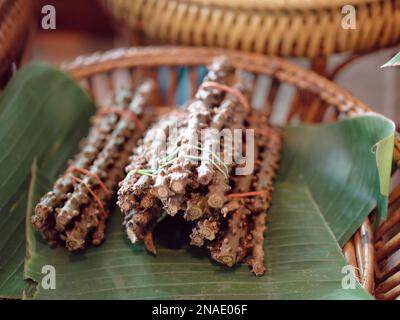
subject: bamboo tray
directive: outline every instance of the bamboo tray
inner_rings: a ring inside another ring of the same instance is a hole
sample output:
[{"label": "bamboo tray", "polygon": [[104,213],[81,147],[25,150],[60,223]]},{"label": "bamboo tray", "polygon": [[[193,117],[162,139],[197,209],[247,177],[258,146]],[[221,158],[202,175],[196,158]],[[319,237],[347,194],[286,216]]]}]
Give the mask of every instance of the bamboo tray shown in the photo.
[{"label": "bamboo tray", "polygon": [[[169,84],[166,95],[160,88],[157,98],[161,105],[175,105],[177,100],[179,67],[185,67],[189,74],[189,95],[195,93],[199,67],[210,63],[215,55],[225,54],[230,57],[235,68],[250,72],[260,79],[267,79],[269,84],[263,105],[273,121],[279,103],[279,114],[284,110],[284,123],[310,123],[331,122],[343,116],[348,117],[372,111],[369,107],[335,84],[311,71],[305,70],[279,58],[250,53],[242,53],[217,49],[178,47],[149,47],[145,48],[116,49],[112,51],[79,57],[73,62],[64,64],[63,68],[72,74],[91,94],[99,105],[106,100],[108,95],[115,89],[112,79],[122,70],[129,71],[127,81],[134,87],[141,77],[152,77],[157,80],[162,69],[168,70]],[[374,211],[343,249],[347,262],[357,268],[360,284],[379,299],[395,299],[400,297],[400,185],[395,185],[389,199],[389,219],[379,227],[375,240],[370,221],[374,218]],[[400,165],[400,141],[397,135],[395,145],[392,177],[395,177]],[[292,97],[285,109],[281,101],[277,104],[277,95],[288,87],[294,89]]]}]

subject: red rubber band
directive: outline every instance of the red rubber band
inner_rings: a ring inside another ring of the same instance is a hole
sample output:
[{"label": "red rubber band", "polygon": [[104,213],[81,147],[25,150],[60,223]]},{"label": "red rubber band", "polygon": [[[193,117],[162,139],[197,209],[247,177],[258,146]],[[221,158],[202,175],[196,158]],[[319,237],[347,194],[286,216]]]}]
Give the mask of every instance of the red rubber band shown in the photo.
[{"label": "red rubber band", "polygon": [[115,107],[102,107],[98,110],[97,114],[100,115],[105,115],[110,113],[114,113],[131,121],[136,125],[141,132],[145,132],[145,128],[143,124],[135,113],[131,111]]},{"label": "red rubber band", "polygon": [[268,191],[264,190],[262,191],[258,191],[242,193],[234,193],[226,195],[226,197],[231,198],[235,198],[250,197],[262,195],[265,196],[268,194]]},{"label": "red rubber band", "polygon": [[102,181],[98,175],[86,169],[78,167],[73,166],[69,169],[72,171],[76,171],[87,175],[92,177],[96,179],[100,186],[106,194],[108,198],[111,196],[111,193]]},{"label": "red rubber band", "polygon": [[100,208],[104,211],[105,209],[101,200],[100,199],[92,189],[81,179],[74,176],[70,175],[71,179],[79,183],[81,183],[86,187],[89,192],[93,197],[98,204]]},{"label": "red rubber band", "polygon": [[236,97],[240,103],[247,112],[251,112],[251,107],[247,100],[240,90],[217,82],[209,81],[207,81],[201,84],[202,89],[203,88],[213,88],[228,92],[229,93]]}]

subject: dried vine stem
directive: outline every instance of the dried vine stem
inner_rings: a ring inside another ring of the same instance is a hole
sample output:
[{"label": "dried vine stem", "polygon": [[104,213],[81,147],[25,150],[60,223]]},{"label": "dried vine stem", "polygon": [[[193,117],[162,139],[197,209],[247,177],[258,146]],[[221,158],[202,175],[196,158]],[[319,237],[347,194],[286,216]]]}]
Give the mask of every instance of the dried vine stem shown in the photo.
[{"label": "dried vine stem", "polygon": [[[110,113],[101,117],[93,117],[92,122],[93,124],[86,139],[81,142],[81,150],[69,164],[70,168],[75,167],[87,169],[91,166],[106,143],[108,135],[113,131],[118,121],[119,117],[115,113]],[[53,189],[43,196],[39,203],[37,205],[35,211],[35,215],[32,220],[34,225],[37,230],[45,230],[48,223],[49,223],[48,218],[53,215],[56,207],[60,206],[63,202],[67,200],[74,186],[73,176],[80,178],[81,174],[82,173],[68,169],[70,171],[70,175],[64,175],[59,178],[54,185]],[[128,101],[128,97],[126,92],[122,95],[119,96],[119,103],[115,107],[123,109],[127,107]]]},{"label": "dried vine stem", "polygon": [[126,230],[127,235],[130,241],[134,244],[142,240],[144,240],[145,245],[148,251],[156,255],[157,251],[153,241],[153,230],[156,224],[157,220],[161,215],[161,213],[159,209],[155,207],[147,210],[137,211],[134,209],[129,212],[125,217],[125,221],[124,223]]},{"label": "dried vine stem", "polygon": [[[255,176],[239,176],[231,179],[233,186],[233,194],[227,196],[231,199],[221,210],[221,215],[228,218],[227,229],[219,231],[218,240],[209,244],[209,248],[213,259],[228,266],[231,266],[245,259],[250,252],[252,256],[247,260],[253,271],[257,276],[263,275],[265,271],[264,262],[264,248],[263,250],[266,213],[271,197],[273,181],[278,167],[281,144],[281,136],[277,131],[265,126],[261,127],[260,121],[255,118],[248,123],[250,127],[258,126],[256,130],[261,130],[262,134],[256,134],[256,144],[255,157],[256,161]],[[256,115],[261,119],[260,115]]]},{"label": "dried vine stem", "polygon": [[[187,108],[189,114],[186,129],[181,137],[180,148],[177,156],[172,165],[168,168],[169,173],[168,175],[171,190],[178,194],[185,194],[188,185],[194,185],[193,172],[198,161],[199,141],[201,130],[207,128],[213,116],[213,108],[218,108],[225,95],[223,90],[216,88],[205,88],[201,86],[196,94],[195,99]],[[209,71],[203,82],[214,82],[224,84],[228,83],[233,74],[233,69],[229,61],[224,57],[220,57],[215,59],[213,63],[209,66]]]},{"label": "dried vine stem", "polygon": [[[100,180],[105,181],[110,178],[107,171],[108,171],[111,165],[112,167],[120,155],[119,153],[124,144],[129,140],[135,131],[137,139],[139,133],[135,123],[124,117],[122,117],[118,122],[115,128],[110,135],[106,144],[89,170],[93,174],[100,178]],[[88,196],[87,187],[88,185],[91,189],[95,189],[99,187],[99,183],[98,179],[94,179],[92,175],[86,175],[82,180],[83,182],[76,185],[73,193],[58,213],[56,219],[56,229],[59,231],[63,231],[68,224],[78,215],[80,206],[85,203]],[[143,107],[143,105],[147,99],[143,96],[150,94],[151,90],[147,84],[145,84],[140,87],[129,108],[129,111],[134,112],[140,112],[138,106],[139,105]],[[98,190],[103,192],[100,193],[100,198],[103,202],[107,200],[107,194],[102,190]]]},{"label": "dried vine stem", "polygon": [[[206,134],[202,136],[202,143],[199,147],[198,141],[194,142],[187,138],[186,134],[194,131],[186,128],[183,134],[175,161],[163,171],[162,179],[169,181],[170,191],[180,200],[186,199],[186,206],[183,202],[180,209],[185,211],[185,217],[189,220],[196,220],[203,216],[208,214],[209,208],[222,208],[225,198],[224,194],[230,190],[229,183],[229,173],[232,166],[231,158],[224,159],[219,151],[219,147],[221,140],[221,129],[230,130],[233,124],[239,128],[243,126],[244,119],[248,114],[247,110],[243,108],[235,95],[227,94],[217,107],[212,108],[209,114],[209,121],[207,125],[199,126]],[[236,79],[235,90],[247,99],[251,92],[251,81],[241,73],[238,73]],[[206,186],[208,191],[205,198],[193,200],[191,195],[197,192]],[[165,208],[170,215],[175,215],[178,207],[174,205],[172,213],[167,205]],[[201,152],[201,157],[187,155],[192,151]],[[190,115],[192,114],[189,110],[189,115],[188,124],[191,120]],[[196,131],[196,136],[198,139],[200,132]],[[170,196],[166,195],[168,203]],[[223,139],[230,139],[228,135]],[[165,203],[165,199],[158,197]],[[217,86],[212,89],[218,89],[218,84]],[[177,201],[173,201],[175,205]]]},{"label": "dried vine stem", "polygon": [[[240,261],[244,258],[243,253],[246,253],[246,247],[248,243],[247,238],[249,226],[247,222],[247,215],[251,213],[245,206],[246,202],[242,197],[237,199],[230,199],[221,209],[218,215],[219,219],[228,219],[228,230],[222,230],[220,236],[221,239],[218,244],[212,245],[209,247],[213,258],[220,263],[231,266]],[[247,175],[231,177],[230,184],[233,185],[232,192],[241,194],[252,189],[253,175],[249,174]],[[258,161],[259,147],[257,142],[252,158],[248,161]],[[227,218],[229,214],[231,214],[231,218]]]},{"label": "dried vine stem", "polygon": [[251,232],[252,239],[251,250],[252,250],[251,257],[248,261],[248,263],[251,267],[253,273],[257,276],[261,276],[265,273],[266,269],[264,263],[264,259],[265,255],[264,250],[264,235],[266,228],[266,218],[265,214],[260,213],[260,214],[253,216],[253,229]]},{"label": "dried vine stem", "polygon": [[[241,123],[238,123],[239,128],[243,124],[244,116],[248,114],[248,110],[244,109],[237,97],[231,94],[227,94],[225,98],[215,112],[211,120],[208,130],[203,138],[202,155],[201,165],[197,168],[198,178],[198,182],[203,185],[209,185],[215,173],[213,162],[213,157],[217,154],[220,141],[220,137],[219,132],[225,128],[231,128],[233,123],[232,118],[237,111],[242,116]],[[234,89],[242,95],[247,100],[251,94],[252,81],[242,73],[237,74],[237,80]],[[229,171],[229,167],[227,165],[227,171]],[[235,120],[238,121],[237,117]]]},{"label": "dried vine stem", "polygon": [[254,186],[255,190],[261,190],[265,191],[262,195],[251,199],[251,203],[250,204],[258,214],[258,215],[253,216],[253,229],[251,232],[253,237],[252,246],[252,255],[248,262],[256,276],[261,276],[265,273],[264,258],[265,254],[263,248],[266,217],[266,212],[270,204],[273,187],[273,180],[276,176],[280,159],[280,153],[282,145],[282,137],[279,131],[267,128],[267,141],[265,141],[264,151],[261,155],[261,165]]},{"label": "dried vine stem", "polygon": [[[175,136],[174,129],[179,131],[183,125],[184,121],[177,126],[175,112],[161,117],[157,122],[152,125],[138,145],[130,159],[130,163],[126,169],[127,175],[124,180],[120,183],[120,188],[118,192],[118,204],[125,215],[125,224],[128,237],[133,244],[143,239],[147,249],[155,255],[156,249],[152,240],[152,230],[162,211],[163,203],[157,197],[163,198],[163,193],[167,198],[171,193],[169,189],[167,180],[162,180],[167,176],[161,170],[155,179],[155,172],[160,169],[160,159],[165,157],[164,149],[177,148],[173,146],[176,141],[169,139],[170,145],[167,146],[167,138]],[[167,205],[172,206],[174,197],[170,197]]]},{"label": "dried vine stem", "polygon": [[[127,175],[124,180],[120,183],[120,188],[118,192],[118,204],[122,211],[126,213],[133,209],[139,209],[143,206],[145,210],[150,204],[153,205],[156,198],[156,194],[161,193],[169,194],[169,190],[166,183],[162,183],[156,180],[156,187],[154,187],[154,180],[155,173],[159,168],[158,160],[163,149],[165,148],[168,135],[172,127],[176,122],[175,116],[165,115],[149,129],[130,158],[130,163],[126,168]],[[161,171],[159,175],[162,178],[164,175]],[[153,192],[149,192],[153,186]]]},{"label": "dried vine stem", "polygon": [[[89,202],[89,206],[91,206],[96,213],[97,211],[96,219],[91,218],[89,222],[92,222],[90,229],[87,225],[87,222],[83,214],[77,221],[74,222],[74,227],[68,231],[66,231],[66,247],[70,250],[76,250],[84,247],[86,239],[90,232],[92,232],[92,237],[91,241],[93,245],[98,245],[103,241],[106,224],[106,222],[110,213],[109,203],[107,202],[112,194],[108,195],[103,189],[99,188],[96,191],[97,195],[104,203],[103,208],[99,208],[97,202],[93,201]],[[113,193],[117,184],[124,176],[124,169],[132,149],[136,146],[136,142],[140,135],[140,133],[136,132],[125,143],[119,152],[119,156],[108,173],[108,177],[105,183],[105,187]],[[83,228],[85,232],[79,231]]]},{"label": "dried vine stem", "polygon": [[[278,166],[281,140],[278,132],[266,125],[266,117],[262,113],[248,111],[243,105],[251,96],[253,82],[241,74],[237,74],[234,88],[219,84],[231,78],[228,63],[224,60],[215,60],[205,81],[210,85],[201,86],[194,100],[187,105],[186,114],[182,116],[176,129],[176,136],[170,133],[176,115],[170,114],[162,118],[151,127],[135,151],[127,170],[127,176],[120,185],[118,204],[125,213],[126,229],[128,237],[133,243],[143,240],[149,252],[157,253],[153,241],[153,230],[163,211],[170,216],[174,216],[181,212],[188,223],[192,223],[194,227],[190,236],[191,245],[200,246],[207,245],[213,259],[229,267],[247,260],[256,276],[265,273],[263,248],[265,225],[265,212],[271,199],[272,183]],[[233,174],[236,165],[229,156],[242,156],[242,146],[248,144],[242,131],[238,137],[242,144],[234,144],[235,129],[256,129],[256,138],[253,159],[246,159],[255,162],[253,175],[237,176]],[[233,135],[224,135],[224,158],[218,150],[221,143],[221,130],[229,130]],[[209,129],[208,134],[202,137],[202,144],[199,144],[198,138],[202,129]],[[235,147],[227,157],[225,145]],[[166,152],[160,154],[159,150],[166,148]]]},{"label": "dried vine stem", "polygon": [[[203,217],[201,217],[195,228],[194,227],[190,236],[191,240],[191,244],[200,247],[204,245],[204,240],[214,240],[217,232],[218,232],[221,219],[227,215],[223,213],[227,208],[223,208],[226,200],[225,194],[231,189],[232,182],[235,181],[235,177],[231,177],[229,184],[221,172],[215,172],[211,183],[208,187],[208,192],[206,196],[208,207],[214,209],[222,209],[221,214],[218,210],[212,214],[207,214]],[[234,137],[235,129],[244,129],[246,119],[250,115],[242,108],[236,106],[235,111],[231,116],[230,125],[231,135],[227,135],[223,138],[226,139],[225,143],[229,146],[234,146],[234,150],[228,149],[229,153],[224,153],[228,159],[223,158],[230,171],[233,166],[232,158],[237,159],[242,152],[240,144],[234,143]],[[244,95],[247,99],[250,97],[251,91],[250,91],[252,82],[250,78],[244,85],[243,80],[247,78],[242,78],[237,84],[237,88],[243,91]],[[251,187],[252,175],[242,177],[241,182],[241,186],[236,188],[236,190],[246,190]],[[257,158],[258,147],[255,150],[254,158]],[[238,201],[234,201],[237,209],[240,205]],[[231,206],[235,204],[232,200],[227,206]],[[209,234],[213,234],[212,239],[206,237]],[[228,98],[225,102],[229,103],[232,99]],[[243,139],[243,135],[241,133],[239,137]],[[247,182],[247,186],[242,185]]]},{"label": "dried vine stem", "polygon": [[251,238],[249,234],[249,229],[248,216],[250,213],[243,205],[234,211],[231,217],[228,221],[228,227],[218,244],[209,246],[212,258],[221,263],[230,267],[243,260],[247,253],[247,251]]},{"label": "dried vine stem", "polygon": [[[212,88],[199,88],[195,99],[187,107],[187,112],[180,117],[178,126],[176,113],[161,118],[146,134],[131,159],[131,163],[127,168],[128,175],[120,185],[118,204],[125,213],[133,209],[140,210],[150,204],[164,207],[170,215],[174,215],[181,209],[185,210],[186,194],[186,186],[196,187],[196,182],[192,176],[192,166],[198,161],[191,158],[192,148],[199,148],[197,138],[193,141],[192,137],[197,137],[201,129],[207,126],[212,116],[213,108],[218,106],[225,94],[220,90]],[[210,70],[206,76],[205,81],[227,82],[232,73],[232,67],[226,58],[220,57],[211,64]],[[168,142],[167,153],[160,156],[159,150],[165,150],[167,138]],[[175,126],[176,134],[170,133]],[[152,195],[158,199],[154,202]]]},{"label": "dried vine stem", "polygon": [[[41,232],[51,245],[61,242],[71,251],[82,249],[90,242],[95,245],[100,244],[104,238],[104,233],[107,219],[110,211],[110,202],[118,182],[123,178],[125,168],[130,154],[141,134],[138,128],[138,124],[129,117],[112,112],[98,115],[94,125],[90,132],[97,136],[91,137],[94,142],[97,138],[103,142],[98,144],[99,151],[89,165],[85,167],[80,167],[80,162],[74,161],[63,177],[58,180],[55,187],[64,179],[72,179],[72,186],[67,190],[63,189],[62,199],[43,216],[44,204],[48,203],[48,194],[44,196],[36,208],[32,221],[34,228]],[[146,82],[138,88],[133,97],[117,107],[138,118],[145,127],[153,117],[151,109],[143,109],[149,102],[154,87],[151,82]],[[109,128],[106,135],[98,134],[104,131],[105,123],[104,119],[115,119],[113,127]],[[82,149],[81,154],[85,154]]]},{"label": "dried vine stem", "polygon": [[[224,126],[231,131],[231,134],[224,137],[226,139],[225,143],[229,146],[233,146],[233,150],[224,150],[224,154],[229,159],[224,159],[225,164],[229,172],[231,171],[233,164],[232,158],[237,159],[242,150],[239,150],[241,146],[234,142],[235,129],[239,129],[241,130],[245,127],[244,123],[249,114],[232,95],[228,95],[221,106],[221,113],[217,113],[214,118],[213,127],[220,130]],[[213,208],[219,209],[223,207],[225,202],[225,195],[231,188],[228,181],[221,172],[215,172],[210,165],[210,162],[205,155],[205,159],[198,169],[199,177],[203,177],[208,182],[211,182],[208,188],[209,192],[207,196],[209,206]],[[244,74],[239,73],[237,82],[234,88],[243,93],[242,94],[245,99],[249,100],[251,96],[251,90],[254,82]],[[212,147],[208,155],[216,152],[215,146],[217,141],[207,141],[205,145]],[[229,117],[225,117],[228,112]],[[210,181],[208,177],[212,177]]]},{"label": "dried vine stem", "polygon": [[[198,139],[201,129],[206,128],[213,119],[214,109],[219,110],[219,106],[225,96],[224,91],[217,88],[206,88],[200,87],[194,100],[190,102],[186,108],[186,113],[179,115],[179,122],[176,126],[177,114],[171,114],[162,118],[149,129],[131,159],[131,163],[127,168],[127,176],[120,185],[118,205],[127,216],[131,216],[131,211],[140,212],[149,215],[149,205],[159,210],[166,210],[170,216],[175,216],[180,210],[185,211],[185,217],[189,220],[194,220],[205,214],[208,209],[207,200],[203,195],[188,194],[187,187],[194,191],[200,186],[195,177],[196,172],[195,165],[198,161],[193,155],[193,151],[199,151]],[[227,83],[233,75],[232,67],[226,58],[221,57],[214,60],[204,81]],[[135,242],[139,239],[144,239],[144,235],[149,233],[147,226],[140,225],[133,219],[127,225],[127,232],[130,239]],[[159,150],[165,149],[167,139],[168,143],[165,153],[160,155]]]}]

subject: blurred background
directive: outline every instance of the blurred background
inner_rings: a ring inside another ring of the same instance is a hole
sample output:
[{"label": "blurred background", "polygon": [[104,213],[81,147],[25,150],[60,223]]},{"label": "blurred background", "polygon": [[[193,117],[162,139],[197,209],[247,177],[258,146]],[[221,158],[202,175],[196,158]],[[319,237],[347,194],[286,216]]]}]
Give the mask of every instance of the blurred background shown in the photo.
[{"label": "blurred background", "polygon": [[[115,38],[111,20],[103,8],[97,0],[37,0],[33,0],[37,2],[36,8],[36,21],[35,25],[36,29],[35,41],[33,41],[33,58],[40,60],[45,60],[55,64],[59,64],[63,61],[72,59],[78,55],[92,52],[100,50],[106,50],[118,45]],[[56,30],[43,30],[41,27],[41,20],[44,15],[40,10],[46,5],[53,5],[56,9]]]},{"label": "blurred background", "polygon": [[[26,38],[23,52],[19,58],[23,62],[33,59],[47,62],[57,65],[66,60],[71,60],[80,55],[121,46],[154,44],[159,42],[147,40],[145,35],[138,32],[133,36],[126,27],[113,21],[109,13],[98,0],[0,0],[0,10],[2,2],[22,3],[22,5],[26,5],[28,1],[33,4],[33,17],[29,27],[23,34]],[[336,79],[337,82],[369,105],[375,110],[384,114],[400,124],[400,111],[397,107],[400,103],[400,69],[394,68],[380,69],[380,66],[390,59],[396,52],[400,51],[400,47],[395,45],[388,48],[376,50],[357,59],[343,69]],[[40,10],[47,5],[53,5],[56,9],[56,29],[44,30],[41,25],[44,14]],[[333,54],[328,61],[328,66],[337,64],[347,58],[349,54]],[[290,60],[305,67],[310,67],[310,61],[305,58],[294,58]],[[132,0],[132,3],[140,3],[145,1]],[[400,28],[400,22],[394,28]],[[4,18],[0,14],[0,19]],[[154,19],[158,19],[155,14]],[[8,69],[8,73],[13,71]]]}]

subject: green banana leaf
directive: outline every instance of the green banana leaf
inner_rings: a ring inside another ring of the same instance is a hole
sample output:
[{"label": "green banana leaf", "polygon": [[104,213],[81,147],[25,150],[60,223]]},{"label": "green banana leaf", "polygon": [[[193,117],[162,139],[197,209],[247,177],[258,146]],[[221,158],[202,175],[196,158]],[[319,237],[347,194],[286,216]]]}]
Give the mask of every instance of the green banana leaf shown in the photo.
[{"label": "green banana leaf", "polygon": [[[252,275],[245,265],[229,269],[219,265],[210,259],[206,252],[187,247],[173,249],[161,242],[157,258],[148,254],[141,244],[133,246],[127,241],[121,226],[122,214],[116,210],[110,219],[105,243],[100,248],[90,248],[83,252],[70,254],[63,248],[50,249],[40,236],[35,233],[27,221],[27,257],[25,267],[25,278],[29,281],[24,298],[29,299],[265,299],[367,299],[372,298],[355,282],[350,286],[346,285],[349,275],[345,267],[346,263],[340,248],[360,226],[362,222],[377,204],[384,209],[387,198],[394,133],[394,123],[380,116],[367,115],[328,125],[288,127],[284,129],[285,139],[281,168],[268,215],[268,226],[265,244],[267,272],[265,276],[258,278]],[[40,165],[34,167],[28,200],[27,219],[32,215],[34,206],[42,194],[48,190],[53,180]],[[47,274],[43,268],[49,265],[55,268],[56,289],[47,289],[41,284]]]},{"label": "green banana leaf", "polygon": [[21,298],[25,284],[23,278],[25,251],[25,219],[32,162],[35,158],[53,181],[66,164],[66,160],[76,151],[80,139],[87,133],[89,117],[95,112],[95,107],[88,96],[71,78],[55,69],[44,64],[34,63],[23,67],[10,82],[0,99],[0,254],[0,298]]},{"label": "green banana leaf", "polygon": [[382,68],[394,66],[399,66],[400,64],[400,52],[396,54],[396,55],[383,65],[380,67]]}]

